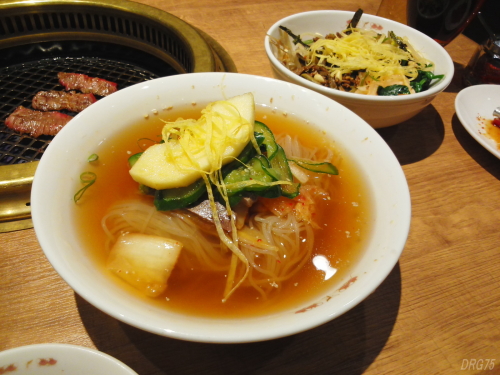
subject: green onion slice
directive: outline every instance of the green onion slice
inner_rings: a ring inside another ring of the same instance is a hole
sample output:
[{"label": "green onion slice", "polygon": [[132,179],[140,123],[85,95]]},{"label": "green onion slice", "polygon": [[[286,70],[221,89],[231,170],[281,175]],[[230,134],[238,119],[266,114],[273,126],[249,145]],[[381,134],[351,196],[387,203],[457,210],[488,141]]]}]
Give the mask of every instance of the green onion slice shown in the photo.
[{"label": "green onion slice", "polygon": [[80,182],[85,185],[79,190],[77,192],[74,196],[74,202],[77,203],[81,198],[85,192],[89,187],[95,183],[97,177],[95,173],[91,172],[83,172],[80,176]]},{"label": "green onion slice", "polygon": [[90,155],[88,158],[88,162],[94,162],[98,160],[99,158],[99,156],[98,155],[94,153],[95,154]]}]

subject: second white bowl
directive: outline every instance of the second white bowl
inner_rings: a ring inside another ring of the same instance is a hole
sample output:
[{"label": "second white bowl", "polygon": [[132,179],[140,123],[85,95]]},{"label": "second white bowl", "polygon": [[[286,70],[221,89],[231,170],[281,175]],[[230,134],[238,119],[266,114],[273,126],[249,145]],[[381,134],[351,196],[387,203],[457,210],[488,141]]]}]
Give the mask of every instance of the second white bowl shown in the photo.
[{"label": "second white bowl", "polygon": [[368,29],[372,28],[386,34],[390,31],[394,31],[397,36],[408,37],[411,44],[426,57],[435,63],[435,74],[445,74],[444,78],[426,91],[410,95],[392,96],[371,96],[340,91],[313,83],[292,72],[283,65],[275,55],[275,50],[269,38],[279,38],[279,25],[285,26],[298,35],[306,33],[319,33],[323,35],[340,31],[346,28],[354,13],[345,11],[327,10],[322,10],[295,14],[278,21],[269,29],[265,38],[265,46],[266,52],[276,78],[301,85],[327,96],[345,106],[357,114],[375,128],[382,128],[400,123],[413,117],[426,107],[433,99],[449,85],[453,77],[454,71],[453,61],[445,49],[432,39],[420,32],[406,25],[387,19],[367,14],[363,14],[357,27]]}]

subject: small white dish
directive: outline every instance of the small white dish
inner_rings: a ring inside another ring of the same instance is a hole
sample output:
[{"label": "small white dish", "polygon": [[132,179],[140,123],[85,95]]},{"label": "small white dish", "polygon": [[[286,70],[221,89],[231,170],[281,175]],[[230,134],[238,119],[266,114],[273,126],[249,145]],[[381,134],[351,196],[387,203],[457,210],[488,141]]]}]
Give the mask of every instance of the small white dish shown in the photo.
[{"label": "small white dish", "polygon": [[86,375],[90,374],[95,375],[136,375],[138,374],[121,362],[113,357],[102,352],[92,349],[75,345],[52,343],[23,346],[7,350],[0,352],[0,374],[4,373],[14,375],[53,375],[57,374]]},{"label": "small white dish", "polygon": [[494,118],[493,113],[495,109],[500,106],[500,85],[485,84],[481,85],[471,86],[459,92],[455,101],[455,108],[457,116],[464,127],[472,137],[478,141],[485,148],[498,158],[500,158],[500,150],[495,141],[488,137],[485,133],[484,125],[485,121]]}]

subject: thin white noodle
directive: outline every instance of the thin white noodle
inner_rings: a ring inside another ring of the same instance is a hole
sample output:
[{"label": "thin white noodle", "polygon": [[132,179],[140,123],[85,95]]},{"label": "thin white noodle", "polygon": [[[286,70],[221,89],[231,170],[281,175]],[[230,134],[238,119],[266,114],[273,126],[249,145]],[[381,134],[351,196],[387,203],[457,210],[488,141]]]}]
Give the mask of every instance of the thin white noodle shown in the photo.
[{"label": "thin white noodle", "polygon": [[[121,234],[129,232],[138,232],[171,238],[181,242],[184,247],[176,266],[186,270],[197,269],[228,273],[232,253],[221,241],[215,228],[208,225],[200,225],[200,221],[193,218],[192,214],[182,210],[159,212],[150,204],[133,200],[116,204],[102,219],[101,223],[106,236],[106,249],[109,250]],[[238,247],[250,264],[249,270],[240,261],[235,274],[241,279],[248,270],[248,275],[240,286],[254,288],[263,299],[274,290],[278,290],[283,282],[291,278],[310,260],[314,246],[314,231],[311,225],[300,220],[292,213],[279,217],[270,212],[260,213],[249,216],[246,225],[259,231],[263,240],[276,248],[270,248],[254,246],[241,240]],[[336,155],[330,150],[303,148],[297,137],[277,136],[277,140],[282,146],[290,157],[294,157],[315,160],[330,160]],[[312,174],[307,184],[313,184],[323,188],[330,184],[329,176]]]}]

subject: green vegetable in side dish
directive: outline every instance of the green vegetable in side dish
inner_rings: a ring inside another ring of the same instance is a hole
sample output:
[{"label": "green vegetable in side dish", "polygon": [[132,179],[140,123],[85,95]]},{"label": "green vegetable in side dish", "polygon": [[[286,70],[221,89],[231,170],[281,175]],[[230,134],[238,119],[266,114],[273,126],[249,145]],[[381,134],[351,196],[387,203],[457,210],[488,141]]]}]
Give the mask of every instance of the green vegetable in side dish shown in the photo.
[{"label": "green vegetable in side dish", "polygon": [[392,85],[385,87],[379,86],[377,90],[377,95],[382,96],[394,96],[406,94],[410,94],[410,91],[407,86],[403,85]]},{"label": "green vegetable in side dish", "polygon": [[445,77],[443,76],[445,75],[436,75],[429,71],[424,71],[420,70],[418,74],[417,78],[410,82],[410,84],[415,91],[416,92],[420,92],[428,90],[433,80],[440,80]]}]

